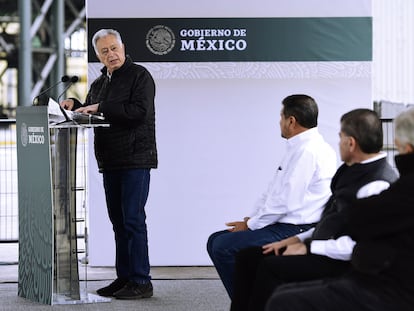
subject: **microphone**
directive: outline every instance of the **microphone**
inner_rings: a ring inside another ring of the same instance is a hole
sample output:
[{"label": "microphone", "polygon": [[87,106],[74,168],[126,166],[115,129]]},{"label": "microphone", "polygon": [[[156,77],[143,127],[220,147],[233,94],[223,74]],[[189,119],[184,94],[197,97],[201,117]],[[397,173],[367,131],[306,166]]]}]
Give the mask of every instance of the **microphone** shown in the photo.
[{"label": "microphone", "polygon": [[[60,81],[49,87],[40,93],[35,97],[34,98],[32,103],[35,105],[35,101],[37,98],[37,105],[39,105],[39,101],[40,97],[47,93],[47,92],[61,83],[65,83],[72,79],[67,75],[65,75],[61,77]],[[43,103],[43,105],[46,104],[48,103]]]},{"label": "microphone", "polygon": [[72,76],[70,79],[70,82],[73,83],[75,83],[79,81],[79,77],[75,75],[76,76]]},{"label": "microphone", "polygon": [[73,84],[79,81],[79,77],[75,75],[75,76],[70,77],[70,78],[68,77],[69,82],[68,84],[60,95],[58,96],[57,101],[59,103],[60,103],[60,99]]}]

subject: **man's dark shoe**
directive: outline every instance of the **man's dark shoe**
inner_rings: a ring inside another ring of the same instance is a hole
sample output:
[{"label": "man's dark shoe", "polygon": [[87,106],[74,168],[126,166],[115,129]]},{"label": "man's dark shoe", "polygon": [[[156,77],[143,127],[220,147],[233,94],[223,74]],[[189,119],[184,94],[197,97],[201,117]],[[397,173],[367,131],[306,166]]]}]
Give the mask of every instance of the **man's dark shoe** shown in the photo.
[{"label": "man's dark shoe", "polygon": [[109,285],[105,287],[98,289],[97,292],[98,295],[106,297],[110,297],[114,295],[114,293],[118,291],[124,287],[128,282],[128,280],[126,279],[118,278]]},{"label": "man's dark shoe", "polygon": [[114,297],[118,299],[135,299],[148,298],[153,296],[153,287],[151,282],[149,282],[145,284],[138,284],[132,281],[129,281],[123,288],[113,294]]}]

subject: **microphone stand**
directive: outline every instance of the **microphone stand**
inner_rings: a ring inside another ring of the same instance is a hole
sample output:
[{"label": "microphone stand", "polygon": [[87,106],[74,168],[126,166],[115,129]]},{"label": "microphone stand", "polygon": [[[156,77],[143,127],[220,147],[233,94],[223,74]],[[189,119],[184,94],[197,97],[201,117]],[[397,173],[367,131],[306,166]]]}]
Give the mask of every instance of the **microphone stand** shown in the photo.
[{"label": "microphone stand", "polygon": [[[63,76],[62,76],[60,81],[54,84],[46,89],[40,93],[33,99],[32,104],[34,105],[39,105],[39,101],[40,97],[46,94],[47,92],[61,83],[64,83],[69,81],[72,79],[69,76],[65,75]],[[37,100],[36,104],[35,103],[36,99]]]}]

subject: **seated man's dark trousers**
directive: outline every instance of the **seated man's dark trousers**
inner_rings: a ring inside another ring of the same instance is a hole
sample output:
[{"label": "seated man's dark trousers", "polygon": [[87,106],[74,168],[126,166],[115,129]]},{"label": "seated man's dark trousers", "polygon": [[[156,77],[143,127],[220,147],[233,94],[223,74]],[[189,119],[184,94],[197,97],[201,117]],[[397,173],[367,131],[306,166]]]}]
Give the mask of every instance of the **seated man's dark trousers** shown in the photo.
[{"label": "seated man's dark trousers", "polygon": [[244,249],[237,253],[236,258],[234,286],[234,295],[231,306],[231,311],[259,311],[264,310],[267,300],[278,286],[287,283],[304,281],[324,278],[328,275],[334,277],[342,275],[349,270],[350,264],[348,261],[335,260],[328,257],[312,254],[288,256],[277,256],[273,254],[264,255],[262,252],[262,247],[253,247]]}]

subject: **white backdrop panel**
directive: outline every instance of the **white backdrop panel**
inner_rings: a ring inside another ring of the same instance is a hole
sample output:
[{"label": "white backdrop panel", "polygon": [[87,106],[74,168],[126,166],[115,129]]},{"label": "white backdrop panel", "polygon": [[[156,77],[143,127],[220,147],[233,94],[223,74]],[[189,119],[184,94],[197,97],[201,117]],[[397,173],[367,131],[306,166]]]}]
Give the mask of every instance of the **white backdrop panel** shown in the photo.
[{"label": "white backdrop panel", "polygon": [[[151,265],[207,265],[211,263],[204,248],[208,235],[216,230],[223,229],[226,221],[242,219],[250,210],[255,200],[267,186],[284,150],[284,142],[280,137],[278,121],[282,98],[289,94],[298,93],[310,94],[317,100],[320,110],[319,128],[321,132],[337,151],[337,146],[340,116],[346,111],[359,107],[371,107],[370,82],[367,78],[354,79],[244,80],[207,80],[202,83],[198,80],[157,80],[157,134],[159,154],[159,168],[152,171],[152,182],[147,208]],[[103,191],[100,185],[101,175],[97,176],[95,167],[90,172],[99,183],[92,186],[91,216],[90,263],[96,265],[113,265],[113,233],[107,219]],[[95,161],[91,159],[91,163],[95,166]]]},{"label": "white backdrop panel", "polygon": [[86,0],[88,18],[98,18],[121,17],[128,18],[147,17],[151,18],[156,17],[280,17],[302,17],[371,16],[371,0],[292,0],[288,1],[282,0],[257,0],[253,1],[227,0],[192,1],[190,0],[153,0],[149,2],[145,2],[133,0],[122,0],[122,5],[113,5],[113,1],[107,0]]}]

